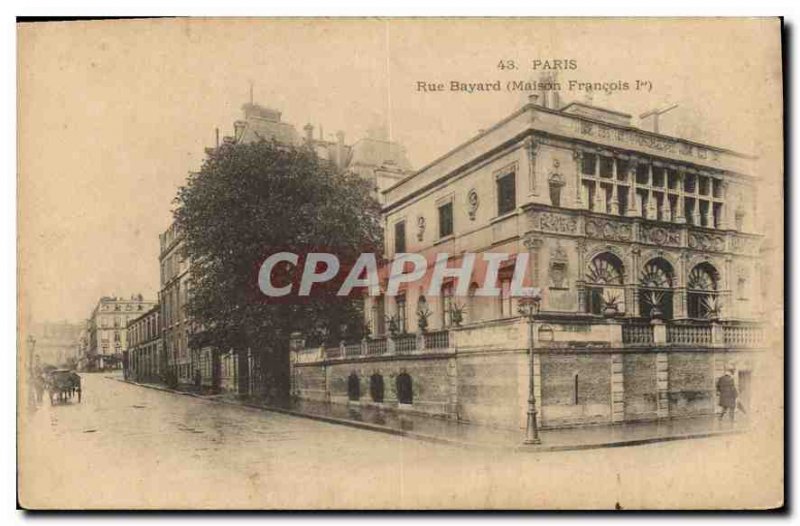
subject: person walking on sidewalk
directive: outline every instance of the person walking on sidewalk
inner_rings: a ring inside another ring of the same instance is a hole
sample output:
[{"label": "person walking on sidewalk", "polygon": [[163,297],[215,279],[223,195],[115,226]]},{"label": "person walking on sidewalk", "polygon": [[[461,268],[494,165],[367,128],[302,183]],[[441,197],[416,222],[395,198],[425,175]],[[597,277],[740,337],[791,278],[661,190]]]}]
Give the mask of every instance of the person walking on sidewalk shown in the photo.
[{"label": "person walking on sidewalk", "polygon": [[724,375],[717,380],[716,385],[716,389],[719,396],[719,405],[723,408],[719,416],[720,421],[727,413],[731,422],[734,422],[734,415],[736,407],[736,403],[738,394],[733,377],[734,370],[732,367],[727,369]]}]

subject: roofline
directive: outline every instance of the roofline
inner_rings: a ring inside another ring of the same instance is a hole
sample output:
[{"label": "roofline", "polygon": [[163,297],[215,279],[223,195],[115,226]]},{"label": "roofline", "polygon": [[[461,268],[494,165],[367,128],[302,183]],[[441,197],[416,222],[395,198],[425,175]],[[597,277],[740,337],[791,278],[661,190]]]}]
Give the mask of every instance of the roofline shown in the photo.
[{"label": "roofline", "polygon": [[578,101],[573,101],[568,104],[564,106],[558,111],[563,112],[568,108],[574,105],[576,105],[598,110],[605,112],[610,113],[629,118],[633,115],[626,113],[597,106],[585,103]]},{"label": "roofline", "polygon": [[[756,159],[756,156],[735,151],[674,136],[653,132],[630,125],[623,125],[611,123],[577,114],[565,113],[561,110],[556,110],[531,103],[527,103],[523,107],[486,129],[438,157],[412,174],[381,192],[384,195],[409,181],[418,175],[471,144],[525,112],[531,109],[576,119],[644,134],[655,138],[668,139],[685,143],[746,159]],[[574,104],[574,102],[564,107]]]},{"label": "roofline", "polygon": [[152,307],[137,317],[132,319],[127,322],[126,327],[131,325],[141,320],[147,316],[156,313],[160,313],[160,308],[161,306],[159,302],[156,302]]}]

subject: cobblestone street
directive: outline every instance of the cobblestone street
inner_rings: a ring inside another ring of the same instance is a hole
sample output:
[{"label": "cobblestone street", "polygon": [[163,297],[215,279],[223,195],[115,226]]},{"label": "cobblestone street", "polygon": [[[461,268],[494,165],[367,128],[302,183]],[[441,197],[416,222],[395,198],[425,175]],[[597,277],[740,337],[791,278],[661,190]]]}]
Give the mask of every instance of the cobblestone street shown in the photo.
[{"label": "cobblestone street", "polygon": [[[735,495],[749,495],[753,502],[741,502],[741,506],[764,504],[758,497],[769,489],[751,457],[732,456],[749,437],[736,435],[632,447],[552,453],[502,452],[440,445],[138,387],[98,374],[84,374],[84,400],[51,407],[48,402],[23,412],[20,446],[20,503],[27,507],[103,508],[110,506],[117,508],[310,508],[410,508],[414,507],[483,508],[564,507],[578,502],[582,508],[634,508],[665,504],[665,494],[681,500],[688,506],[713,507],[714,502],[730,504]],[[690,476],[705,493],[682,494],[680,482]],[[540,496],[546,486],[551,497],[545,502]],[[701,461],[707,469],[697,470]]]}]

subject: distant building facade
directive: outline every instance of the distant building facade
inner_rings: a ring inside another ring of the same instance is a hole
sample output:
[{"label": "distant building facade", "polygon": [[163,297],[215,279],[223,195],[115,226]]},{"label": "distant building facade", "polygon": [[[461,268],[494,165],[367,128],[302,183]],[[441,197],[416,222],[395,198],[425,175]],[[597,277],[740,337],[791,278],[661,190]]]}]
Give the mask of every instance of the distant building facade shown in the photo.
[{"label": "distant building facade", "polygon": [[88,322],[88,348],[84,368],[90,370],[121,369],[123,361],[123,354],[128,348],[127,332],[126,328],[129,321],[150,309],[156,304],[153,300],[145,300],[141,294],[136,294],[128,298],[109,296],[102,297],[93,310]]},{"label": "distant building facade", "polygon": [[[734,367],[744,401],[750,396],[760,353],[767,346],[758,323],[761,265],[756,199],[758,180],[751,168],[752,158],[732,151],[638,129],[627,114],[580,103],[563,105],[552,99],[530,103],[417,172],[384,190],[385,256],[407,251],[422,254],[430,263],[438,252],[450,254],[449,266],[460,267],[464,252],[529,254],[525,275],[543,294],[533,329],[534,354],[529,355],[528,323],[518,312],[518,300],[509,294],[517,258],[510,257],[498,271],[499,297],[479,297],[474,294],[482,280],[474,275],[466,298],[454,295],[454,281],[446,281],[438,297],[427,297],[423,284],[407,286],[399,296],[369,298],[364,307],[372,338],[335,347],[295,349],[292,353],[292,390],[295,397],[416,412],[469,422],[515,428],[525,426],[531,372],[542,427],[550,427],[660,419],[713,413],[716,409],[714,383],[726,367]],[[387,318],[391,316],[399,328],[399,335],[389,338]],[[429,312],[427,330],[420,330],[420,312]]]},{"label": "distant building facade", "polygon": [[194,375],[192,358],[189,348],[190,323],[185,312],[190,284],[189,262],[182,250],[182,236],[174,222],[160,237],[160,291],[159,295],[161,312],[160,316],[165,367],[175,375],[179,383],[191,383]]},{"label": "distant building facade", "polygon": [[75,366],[79,358],[79,350],[77,346],[84,323],[60,322],[44,322],[31,324],[28,328],[30,337],[34,337],[36,353],[42,364],[49,364],[55,366]]},{"label": "distant building facade", "polygon": [[127,337],[128,347],[123,360],[125,377],[134,381],[153,382],[161,379],[164,365],[162,348],[161,317],[160,305],[156,304],[146,312],[128,322],[127,327]]}]

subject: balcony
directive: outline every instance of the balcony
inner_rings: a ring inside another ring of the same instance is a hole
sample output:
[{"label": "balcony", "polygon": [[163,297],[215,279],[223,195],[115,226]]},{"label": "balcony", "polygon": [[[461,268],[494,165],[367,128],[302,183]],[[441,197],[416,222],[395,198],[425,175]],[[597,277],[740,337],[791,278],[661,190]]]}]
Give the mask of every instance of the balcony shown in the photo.
[{"label": "balcony", "polygon": [[[537,351],[552,352],[600,350],[615,352],[695,348],[699,350],[708,349],[754,348],[765,345],[765,335],[762,327],[754,323],[678,320],[656,321],[613,319],[601,320],[559,316],[549,317],[545,315],[534,324]],[[422,334],[405,334],[394,337],[383,337],[355,342],[343,342],[337,346],[305,348],[294,353],[293,362],[299,364],[410,356],[493,350],[522,350],[528,348],[528,324],[520,317],[476,323]]]},{"label": "balcony", "polygon": [[418,335],[410,334],[404,334],[393,338],[389,337],[376,338],[353,343],[342,342],[339,346],[312,348],[306,348],[297,352],[295,363],[301,364],[318,362],[390,356],[418,355],[423,353],[438,352],[445,352],[450,350],[450,333],[447,329]]}]

